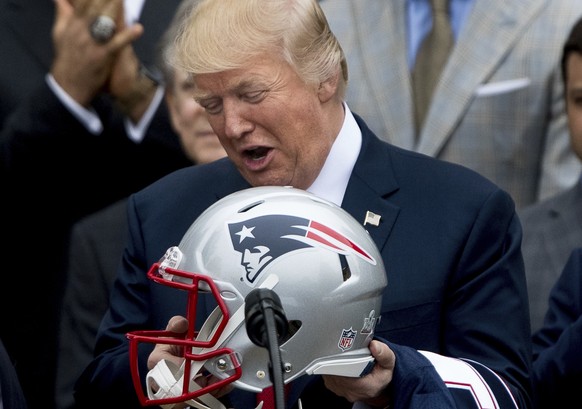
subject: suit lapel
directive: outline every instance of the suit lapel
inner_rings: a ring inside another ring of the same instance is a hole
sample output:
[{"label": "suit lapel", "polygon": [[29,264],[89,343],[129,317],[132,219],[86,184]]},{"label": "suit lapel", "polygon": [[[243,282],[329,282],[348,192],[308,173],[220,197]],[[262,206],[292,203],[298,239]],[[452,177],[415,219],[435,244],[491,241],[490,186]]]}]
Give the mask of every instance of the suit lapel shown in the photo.
[{"label": "suit lapel", "polygon": [[443,73],[442,79],[435,91],[434,99],[423,130],[417,150],[431,156],[436,156],[449,138],[471,102],[479,86],[485,82],[503,60],[525,28],[537,15],[548,0],[523,0],[509,2],[505,0],[476,1],[473,10],[464,26],[458,42]]},{"label": "suit lapel", "polygon": [[342,205],[342,207],[358,221],[364,224],[366,213],[370,211],[380,216],[380,222],[378,226],[366,223],[365,227],[368,231],[381,251],[393,227],[400,209],[385,199],[399,187],[392,170],[386,147],[373,134],[362,121],[359,117],[355,117],[362,131],[362,149],[349,181]]}]

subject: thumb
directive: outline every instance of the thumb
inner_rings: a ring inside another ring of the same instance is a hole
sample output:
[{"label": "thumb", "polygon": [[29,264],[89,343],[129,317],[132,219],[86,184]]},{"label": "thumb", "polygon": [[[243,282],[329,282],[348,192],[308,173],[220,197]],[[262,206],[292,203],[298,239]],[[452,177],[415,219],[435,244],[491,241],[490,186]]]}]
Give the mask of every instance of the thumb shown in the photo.
[{"label": "thumb", "polygon": [[166,330],[177,333],[185,333],[188,329],[189,324],[186,318],[182,316],[173,316],[169,321],[167,325]]},{"label": "thumb", "polygon": [[370,352],[374,357],[377,363],[382,367],[388,369],[393,369],[395,362],[395,356],[393,351],[384,343],[380,341],[376,340],[372,340],[369,346]]}]

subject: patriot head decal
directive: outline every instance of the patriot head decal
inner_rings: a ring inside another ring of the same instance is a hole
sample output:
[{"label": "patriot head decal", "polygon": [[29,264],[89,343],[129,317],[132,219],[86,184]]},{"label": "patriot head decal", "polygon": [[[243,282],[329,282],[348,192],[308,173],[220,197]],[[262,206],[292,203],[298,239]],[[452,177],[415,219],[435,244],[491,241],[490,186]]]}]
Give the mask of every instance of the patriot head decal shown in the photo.
[{"label": "patriot head decal", "polygon": [[247,271],[246,278],[252,284],[268,264],[277,258],[285,254],[299,249],[313,247],[323,248],[341,255],[354,254],[375,266],[377,261],[366,251],[356,243],[330,227],[309,219],[286,215],[267,215],[246,220],[242,222],[228,224],[231,241],[235,250],[242,254],[241,263]]}]

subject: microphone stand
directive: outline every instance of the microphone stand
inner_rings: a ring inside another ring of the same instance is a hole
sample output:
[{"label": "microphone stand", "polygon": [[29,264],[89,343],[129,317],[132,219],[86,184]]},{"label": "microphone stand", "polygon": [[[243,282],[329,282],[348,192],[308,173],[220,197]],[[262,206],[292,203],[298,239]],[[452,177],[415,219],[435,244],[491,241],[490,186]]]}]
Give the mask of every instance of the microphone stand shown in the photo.
[{"label": "microphone stand", "polygon": [[279,345],[288,332],[288,322],[278,296],[274,291],[263,288],[258,288],[251,291],[245,299],[245,307],[246,325],[247,333],[252,342],[259,346],[267,348],[269,352],[270,361],[269,368],[269,375],[272,382],[275,398],[275,409],[285,409],[285,397],[283,371]]}]

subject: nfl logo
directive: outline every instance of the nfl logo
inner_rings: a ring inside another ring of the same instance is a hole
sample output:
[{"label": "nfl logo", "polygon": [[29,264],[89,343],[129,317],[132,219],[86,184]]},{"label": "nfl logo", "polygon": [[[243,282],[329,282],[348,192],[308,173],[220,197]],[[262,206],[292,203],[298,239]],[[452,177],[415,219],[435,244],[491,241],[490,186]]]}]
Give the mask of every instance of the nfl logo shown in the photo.
[{"label": "nfl logo", "polygon": [[352,347],[354,339],[355,339],[357,332],[351,328],[347,330],[344,329],[338,343],[338,347],[343,351],[349,350]]}]

